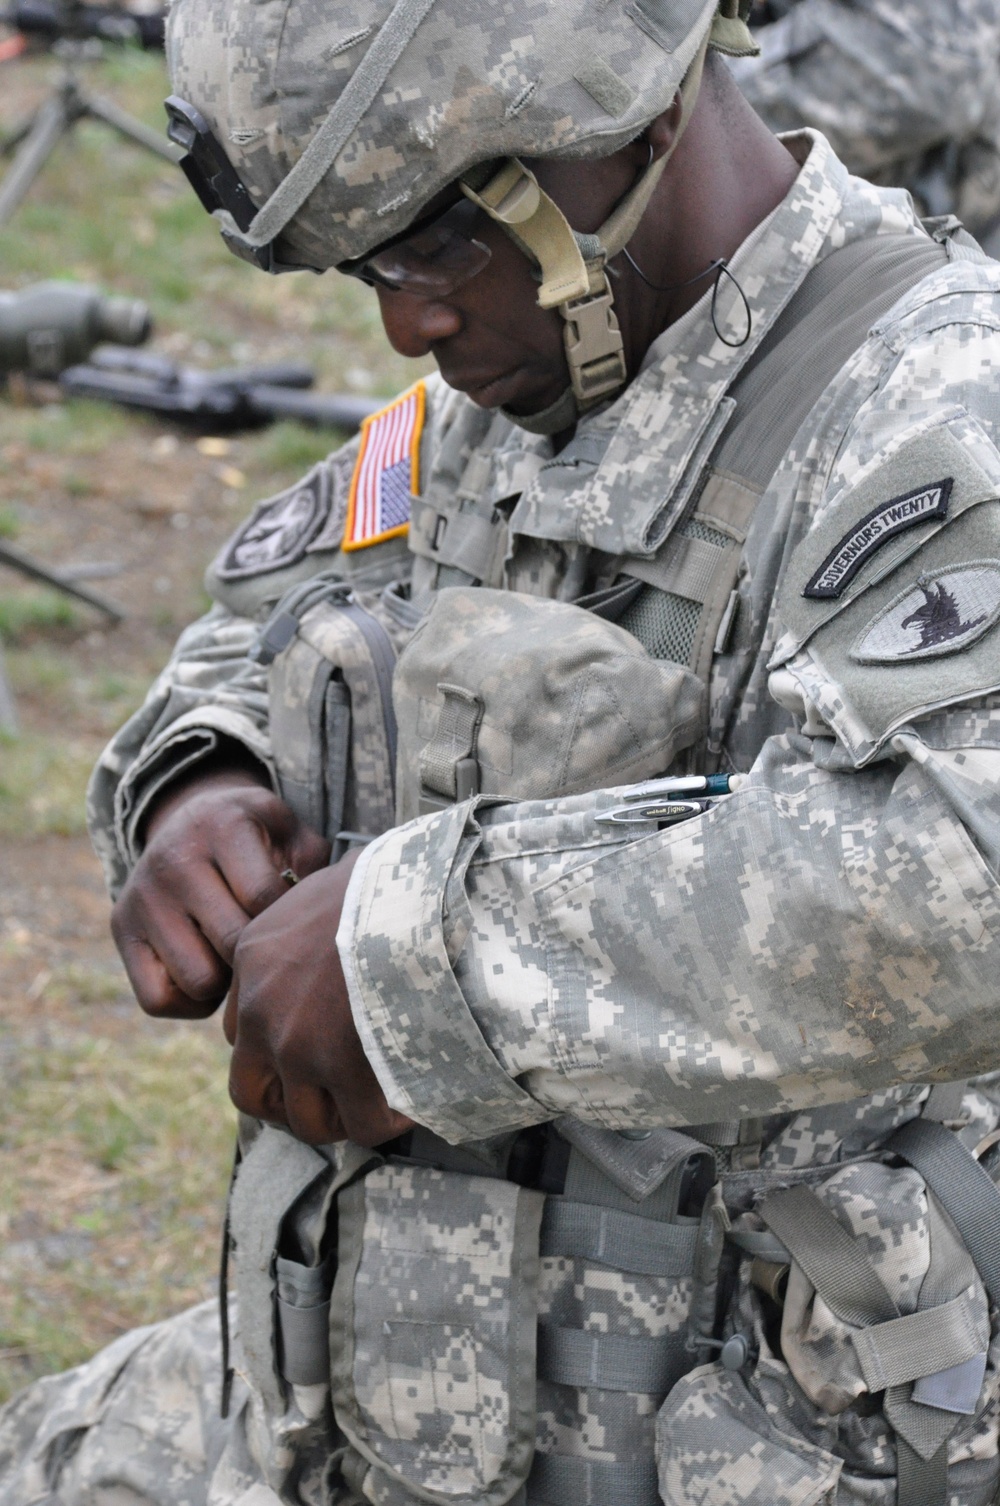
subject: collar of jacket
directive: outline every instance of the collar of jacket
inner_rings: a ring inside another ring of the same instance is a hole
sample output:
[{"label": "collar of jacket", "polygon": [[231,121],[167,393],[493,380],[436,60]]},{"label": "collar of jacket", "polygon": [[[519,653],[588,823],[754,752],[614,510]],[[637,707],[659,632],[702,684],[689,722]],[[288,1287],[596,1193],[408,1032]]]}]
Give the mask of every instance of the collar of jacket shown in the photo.
[{"label": "collar of jacket", "polygon": [[[570,445],[545,465],[521,497],[511,517],[511,532],[544,539],[577,542],[616,556],[649,556],[657,551],[681,515],[693,487],[733,410],[724,394],[814,264],[829,250],[873,229],[856,216],[835,235],[852,180],[822,134],[809,131],[785,139],[802,168],[785,198],[741,246],[729,263],[749,302],[752,320],[751,339],[735,348],[717,337],[710,315],[711,291],[653,343],[638,376],[612,406],[582,420]],[[718,293],[716,318],[726,338],[737,340],[745,328],[743,303],[727,279]]]}]

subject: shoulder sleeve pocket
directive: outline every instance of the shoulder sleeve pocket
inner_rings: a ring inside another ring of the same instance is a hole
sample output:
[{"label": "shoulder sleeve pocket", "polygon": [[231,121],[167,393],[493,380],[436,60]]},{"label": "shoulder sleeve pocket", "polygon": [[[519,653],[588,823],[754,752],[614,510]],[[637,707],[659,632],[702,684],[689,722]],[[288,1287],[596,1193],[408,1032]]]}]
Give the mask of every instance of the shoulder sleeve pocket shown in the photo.
[{"label": "shoulder sleeve pocket", "polygon": [[785,668],[794,676],[805,698],[842,741],[857,766],[870,761],[897,730],[919,714],[986,695],[1000,686],[1000,456],[979,424],[961,410],[953,410],[934,423],[916,426],[863,469],[855,481],[833,498],[792,557],[778,594],[778,612],[784,630],[771,661],[771,669]]}]

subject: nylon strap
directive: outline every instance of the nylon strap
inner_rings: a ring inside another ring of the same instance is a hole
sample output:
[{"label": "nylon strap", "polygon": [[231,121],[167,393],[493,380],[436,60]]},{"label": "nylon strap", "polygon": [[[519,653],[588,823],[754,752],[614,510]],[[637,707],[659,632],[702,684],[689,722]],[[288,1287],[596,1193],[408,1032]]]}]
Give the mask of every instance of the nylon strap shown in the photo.
[{"label": "nylon strap", "polygon": [[948,1463],[946,1442],[928,1459],[922,1458],[907,1442],[903,1437],[897,1434],[896,1439],[897,1463],[897,1506],[947,1506],[949,1495],[947,1481]]},{"label": "nylon strap", "polygon": [[436,0],[397,0],[367,52],[323,123],[298,161],[256,215],[246,231],[241,233],[233,224],[234,238],[256,249],[264,247],[276,238],[302,206],[329,170],[378,94],[399,58]]},{"label": "nylon strap", "polygon": [[826,1204],[808,1186],[800,1185],[772,1193],[762,1202],[757,1210],[764,1221],[789,1250],[826,1303],[841,1321],[859,1328],[899,1318],[898,1308],[872,1265]]},{"label": "nylon strap", "polygon": [[697,1223],[675,1225],[586,1203],[551,1197],[546,1202],[542,1223],[541,1252],[542,1256],[564,1256],[596,1261],[628,1273],[663,1277],[688,1275],[693,1267],[698,1237]]},{"label": "nylon strap", "polygon": [[568,1386],[655,1395],[664,1395],[690,1365],[690,1356],[686,1350],[684,1330],[658,1338],[634,1338],[610,1334],[599,1334],[543,1323],[538,1328],[537,1372],[540,1379]]},{"label": "nylon strap", "polygon": [[629,1462],[608,1462],[563,1455],[536,1453],[528,1481],[528,1506],[661,1506],[656,1465],[652,1459],[641,1459]]},{"label": "nylon strap", "polygon": [[477,190],[468,181],[460,180],[462,192],[491,218],[502,226],[523,251],[541,267],[542,280],[537,299],[539,306],[548,309],[557,307],[568,300],[586,297],[591,291],[590,275],[573,231],[562,212],[551,197],[541,189],[534,174],[518,158],[507,159],[496,174]]},{"label": "nylon strap", "polygon": [[901,1156],[921,1174],[955,1224],[994,1303],[1000,1302],[1000,1192],[986,1171],[968,1152],[954,1134],[939,1124],[916,1119],[899,1128],[884,1147]]},{"label": "nylon strap", "polygon": [[874,1393],[961,1365],[982,1353],[990,1340],[988,1332],[984,1332],[968,1294],[962,1293],[946,1303],[920,1310],[858,1331],[851,1338],[869,1391]]},{"label": "nylon strap", "polygon": [[802,422],[827,386],[865,338],[869,329],[904,293],[932,271],[947,264],[946,248],[918,236],[882,236],[858,240],[829,254],[809,272],[728,391],[738,405],[713,461],[715,468],[735,473],[761,492],[767,486]]}]

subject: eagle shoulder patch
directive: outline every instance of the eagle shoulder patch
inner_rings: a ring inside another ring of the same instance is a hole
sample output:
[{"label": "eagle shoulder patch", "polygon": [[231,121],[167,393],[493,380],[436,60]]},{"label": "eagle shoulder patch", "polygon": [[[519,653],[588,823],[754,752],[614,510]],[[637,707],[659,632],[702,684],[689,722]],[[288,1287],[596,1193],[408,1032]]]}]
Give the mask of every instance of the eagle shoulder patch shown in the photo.
[{"label": "eagle shoulder patch", "polygon": [[420,381],[385,408],[365,419],[361,427],[360,446],[349,492],[346,523],[342,545],[344,551],[359,550],[404,534],[408,531],[412,499],[419,489],[419,458],[426,406],[425,382]]},{"label": "eagle shoulder patch", "polygon": [[851,658],[862,664],[906,662],[955,653],[982,638],[1000,619],[1000,560],[984,558],[920,574],[916,582],[907,587],[870,620],[851,646]]}]

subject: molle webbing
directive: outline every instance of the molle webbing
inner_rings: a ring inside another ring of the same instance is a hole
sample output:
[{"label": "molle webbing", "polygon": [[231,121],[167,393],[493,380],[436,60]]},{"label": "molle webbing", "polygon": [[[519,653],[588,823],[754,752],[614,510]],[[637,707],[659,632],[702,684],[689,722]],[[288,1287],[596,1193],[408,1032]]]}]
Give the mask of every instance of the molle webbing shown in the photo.
[{"label": "molle webbing", "polygon": [[832,253],[811,270],[732,385],[725,401],[736,404],[699,489],[694,507],[651,561],[628,561],[627,572],[647,585],[618,620],[655,656],[676,659],[707,680],[713,656],[727,651],[736,615],[735,587],[743,544],[758,501],[815,403],[879,318],[910,288],[948,260],[943,246],[919,236],[885,236],[858,241]]}]

